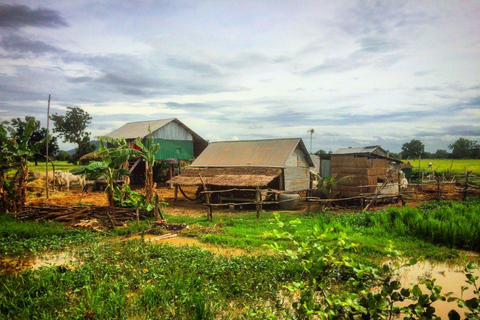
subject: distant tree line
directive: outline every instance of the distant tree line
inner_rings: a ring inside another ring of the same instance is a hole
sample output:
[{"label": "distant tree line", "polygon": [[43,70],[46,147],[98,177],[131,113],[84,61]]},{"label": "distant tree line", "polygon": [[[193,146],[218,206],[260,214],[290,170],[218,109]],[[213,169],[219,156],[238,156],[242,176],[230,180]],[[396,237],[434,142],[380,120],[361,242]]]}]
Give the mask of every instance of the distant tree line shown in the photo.
[{"label": "distant tree line", "polygon": [[412,159],[421,157],[431,159],[480,159],[480,145],[475,141],[461,137],[451,144],[447,146],[451,152],[443,149],[438,149],[435,153],[425,152],[425,145],[419,140],[413,139],[409,142],[404,143],[400,155],[402,159]]},{"label": "distant tree line", "polygon": [[[57,138],[50,133],[48,141],[49,158],[61,161],[67,161],[76,164],[81,157],[86,154],[95,151],[96,147],[90,140],[91,133],[86,131],[88,126],[91,122],[91,116],[86,112],[80,108],[76,107],[67,107],[67,111],[64,115],[54,114],[49,117],[53,122],[53,133],[57,133],[64,143],[67,142],[78,144],[73,155],[63,150],[59,151]],[[39,150],[33,155],[28,159],[35,162],[35,167],[40,162],[45,162],[46,158],[46,143],[47,129],[41,126],[40,121],[35,121],[35,128],[28,142],[28,147],[31,147],[39,142],[43,141]],[[24,121],[20,118],[15,118],[8,122],[4,123],[9,134],[12,137],[22,136],[26,128],[28,122],[36,119],[31,116],[26,116]]]}]

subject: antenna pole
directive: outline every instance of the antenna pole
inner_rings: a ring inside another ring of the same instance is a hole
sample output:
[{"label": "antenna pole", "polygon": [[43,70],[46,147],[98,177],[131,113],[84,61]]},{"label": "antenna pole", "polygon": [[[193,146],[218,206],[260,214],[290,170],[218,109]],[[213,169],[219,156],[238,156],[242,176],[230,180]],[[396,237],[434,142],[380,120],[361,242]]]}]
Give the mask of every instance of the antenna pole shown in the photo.
[{"label": "antenna pole", "polygon": [[47,117],[46,144],[46,190],[46,199],[49,199],[49,192],[48,188],[49,184],[48,172],[49,156],[49,120],[50,104],[51,96],[49,93],[48,102],[47,113]]}]

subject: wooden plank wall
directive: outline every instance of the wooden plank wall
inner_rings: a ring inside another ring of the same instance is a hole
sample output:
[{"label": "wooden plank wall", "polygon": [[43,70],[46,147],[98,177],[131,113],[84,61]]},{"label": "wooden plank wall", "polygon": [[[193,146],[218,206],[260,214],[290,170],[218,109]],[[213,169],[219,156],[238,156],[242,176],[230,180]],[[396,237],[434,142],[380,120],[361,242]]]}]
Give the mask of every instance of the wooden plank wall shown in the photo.
[{"label": "wooden plank wall", "polygon": [[[356,157],[352,155],[340,155],[331,157],[331,170],[332,176],[336,175],[337,179],[346,176],[351,176],[351,178],[343,182],[339,185],[338,190],[341,194],[342,197],[358,196],[362,190],[357,186],[366,185],[376,185],[379,179],[385,180],[388,168],[389,160],[385,159],[369,159],[366,157]],[[375,192],[376,187],[371,187],[369,188],[363,188],[363,192]]]}]

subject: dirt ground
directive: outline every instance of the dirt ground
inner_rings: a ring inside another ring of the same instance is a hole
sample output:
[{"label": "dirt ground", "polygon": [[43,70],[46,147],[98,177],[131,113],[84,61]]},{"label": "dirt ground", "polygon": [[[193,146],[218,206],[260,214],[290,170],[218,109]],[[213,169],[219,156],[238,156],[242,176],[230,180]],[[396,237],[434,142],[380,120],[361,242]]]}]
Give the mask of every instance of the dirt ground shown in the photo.
[{"label": "dirt ground", "polygon": [[[29,193],[29,205],[35,205],[47,204],[56,205],[67,205],[84,204],[102,206],[108,206],[106,194],[101,191],[90,191],[82,196],[80,186],[72,186],[72,189],[67,191],[51,191],[48,201],[45,197],[45,193],[39,196],[33,192]],[[179,191],[177,203],[174,205],[174,188],[170,188],[163,186],[156,189],[160,199],[164,199],[168,204],[163,210],[168,214],[177,215],[200,216],[207,214],[207,209],[202,203],[185,199]],[[437,198],[437,185],[419,187],[412,184],[405,197],[406,206],[414,207],[426,202]],[[462,200],[462,194],[458,192],[464,187],[453,185],[443,185],[440,194],[442,199]],[[214,213],[233,213],[250,212],[256,210],[253,206],[242,209],[230,210],[227,208],[214,208]],[[401,206],[401,202],[396,203],[388,202],[383,203],[381,202],[371,207],[371,211],[385,209],[389,207],[397,207]],[[342,206],[337,206],[336,211],[349,211],[354,212],[360,209],[359,204],[354,203],[353,206],[346,207]],[[195,198],[196,187],[181,187],[189,198]],[[320,204],[311,203],[311,212],[318,212],[322,209]],[[296,211],[303,212],[307,212],[307,204],[302,201]],[[265,207],[264,211],[274,211],[279,212],[278,208],[272,207]],[[131,188],[138,192],[144,193],[143,188],[134,186]]]}]

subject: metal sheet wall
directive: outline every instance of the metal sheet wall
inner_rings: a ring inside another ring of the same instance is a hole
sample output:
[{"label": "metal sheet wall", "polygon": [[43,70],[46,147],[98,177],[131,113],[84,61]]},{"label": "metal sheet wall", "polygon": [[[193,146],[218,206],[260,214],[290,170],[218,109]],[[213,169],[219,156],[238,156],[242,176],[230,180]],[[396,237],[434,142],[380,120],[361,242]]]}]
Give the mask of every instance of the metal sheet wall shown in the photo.
[{"label": "metal sheet wall", "polygon": [[172,140],[158,139],[154,139],[154,142],[160,144],[159,150],[156,154],[156,159],[159,160],[170,158],[185,160],[192,159],[194,158],[194,154],[193,141]]},{"label": "metal sheet wall", "polygon": [[173,121],[153,132],[153,138],[155,139],[176,140],[189,141],[193,141],[193,136],[184,128],[177,123]]}]

